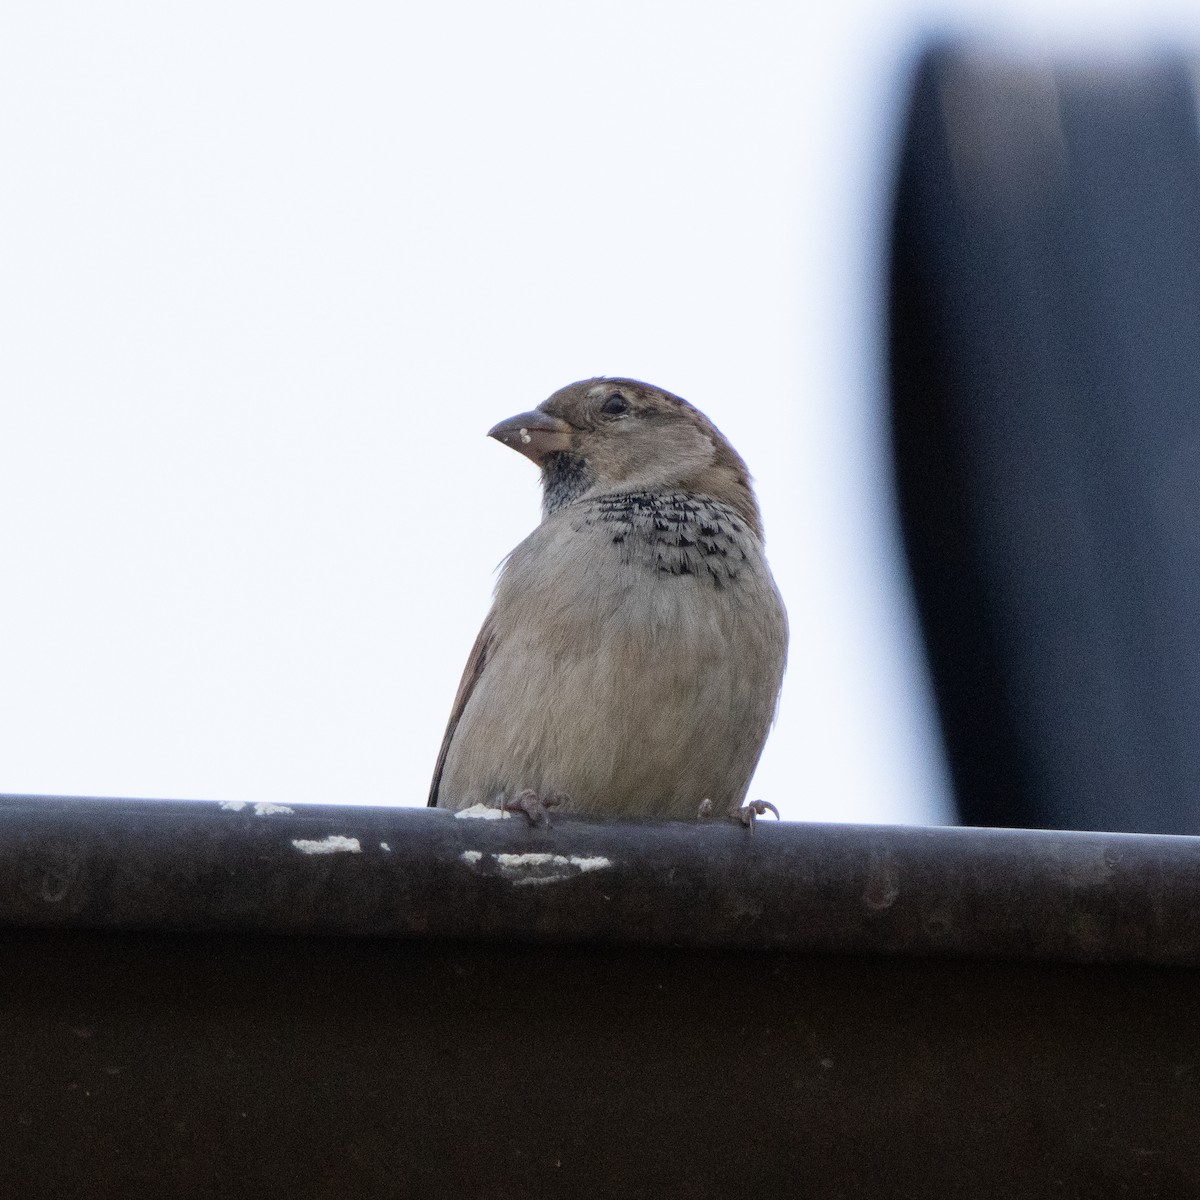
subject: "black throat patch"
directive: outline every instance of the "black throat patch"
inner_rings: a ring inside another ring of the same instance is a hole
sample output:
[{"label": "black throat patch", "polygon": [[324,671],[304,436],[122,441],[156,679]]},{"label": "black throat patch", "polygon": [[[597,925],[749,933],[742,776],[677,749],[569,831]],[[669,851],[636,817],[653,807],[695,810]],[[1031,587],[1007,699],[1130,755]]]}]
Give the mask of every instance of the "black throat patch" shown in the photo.
[{"label": "black throat patch", "polygon": [[589,489],[594,481],[583,458],[567,452],[558,452],[547,455],[542,464],[543,510],[546,515],[553,513],[575,501]]}]

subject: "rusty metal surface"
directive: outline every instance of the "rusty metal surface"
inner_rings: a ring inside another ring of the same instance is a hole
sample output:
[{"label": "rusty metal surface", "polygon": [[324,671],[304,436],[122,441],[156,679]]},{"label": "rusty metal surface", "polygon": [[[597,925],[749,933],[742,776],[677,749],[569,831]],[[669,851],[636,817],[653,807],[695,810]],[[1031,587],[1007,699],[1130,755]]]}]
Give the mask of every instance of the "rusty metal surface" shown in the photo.
[{"label": "rusty metal surface", "polygon": [[464,819],[439,810],[334,806],[243,806],[235,812],[217,803],[0,797],[0,926],[261,932],[884,954],[1026,958],[1078,962],[1200,965],[1200,838],[952,828],[871,827],[760,822],[752,833],[730,823],[604,823],[560,818],[551,829],[532,828],[523,820]]}]

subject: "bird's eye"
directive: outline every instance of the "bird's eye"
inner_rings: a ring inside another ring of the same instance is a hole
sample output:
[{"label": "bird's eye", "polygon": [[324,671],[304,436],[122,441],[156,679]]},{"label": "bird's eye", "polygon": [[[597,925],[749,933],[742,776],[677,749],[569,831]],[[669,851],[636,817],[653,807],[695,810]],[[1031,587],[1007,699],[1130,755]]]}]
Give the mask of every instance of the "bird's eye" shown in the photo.
[{"label": "bird's eye", "polygon": [[619,415],[625,413],[629,407],[627,400],[620,393],[614,393],[607,397],[602,406],[601,411],[607,415]]}]

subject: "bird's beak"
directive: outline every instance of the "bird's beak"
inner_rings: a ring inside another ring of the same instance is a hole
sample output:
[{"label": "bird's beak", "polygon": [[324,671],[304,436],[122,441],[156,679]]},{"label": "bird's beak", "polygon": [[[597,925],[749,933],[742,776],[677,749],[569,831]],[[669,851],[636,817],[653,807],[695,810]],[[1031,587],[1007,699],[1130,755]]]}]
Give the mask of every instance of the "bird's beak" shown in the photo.
[{"label": "bird's beak", "polygon": [[524,455],[540,466],[547,455],[571,449],[573,427],[562,419],[536,410],[517,415],[502,421],[489,430],[488,435]]}]

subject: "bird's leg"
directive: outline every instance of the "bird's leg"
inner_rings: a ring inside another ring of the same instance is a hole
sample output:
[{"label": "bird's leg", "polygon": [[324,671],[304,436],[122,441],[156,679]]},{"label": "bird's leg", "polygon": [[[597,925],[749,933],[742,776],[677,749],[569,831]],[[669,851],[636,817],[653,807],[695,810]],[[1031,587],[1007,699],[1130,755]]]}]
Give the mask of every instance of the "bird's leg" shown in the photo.
[{"label": "bird's leg", "polygon": [[757,817],[764,816],[769,810],[779,821],[780,815],[776,807],[772,804],[763,800],[754,800],[730,812],[730,818],[738,821],[747,828],[753,828]]},{"label": "bird's leg", "polygon": [[[728,815],[729,819],[737,821],[747,827],[753,827],[757,817],[765,815],[769,811],[775,815],[776,819],[780,819],[780,815],[776,807],[769,802],[757,800],[748,803],[740,808],[730,808]],[[697,820],[711,820],[714,814],[714,807],[711,799],[707,798],[700,802],[697,814]]]},{"label": "bird's leg", "polygon": [[548,827],[550,823],[549,808],[560,806],[569,800],[569,796],[561,792],[550,793],[543,801],[533,789],[524,789],[513,799],[506,799],[501,806],[507,812],[523,812],[532,826],[544,825]]}]

